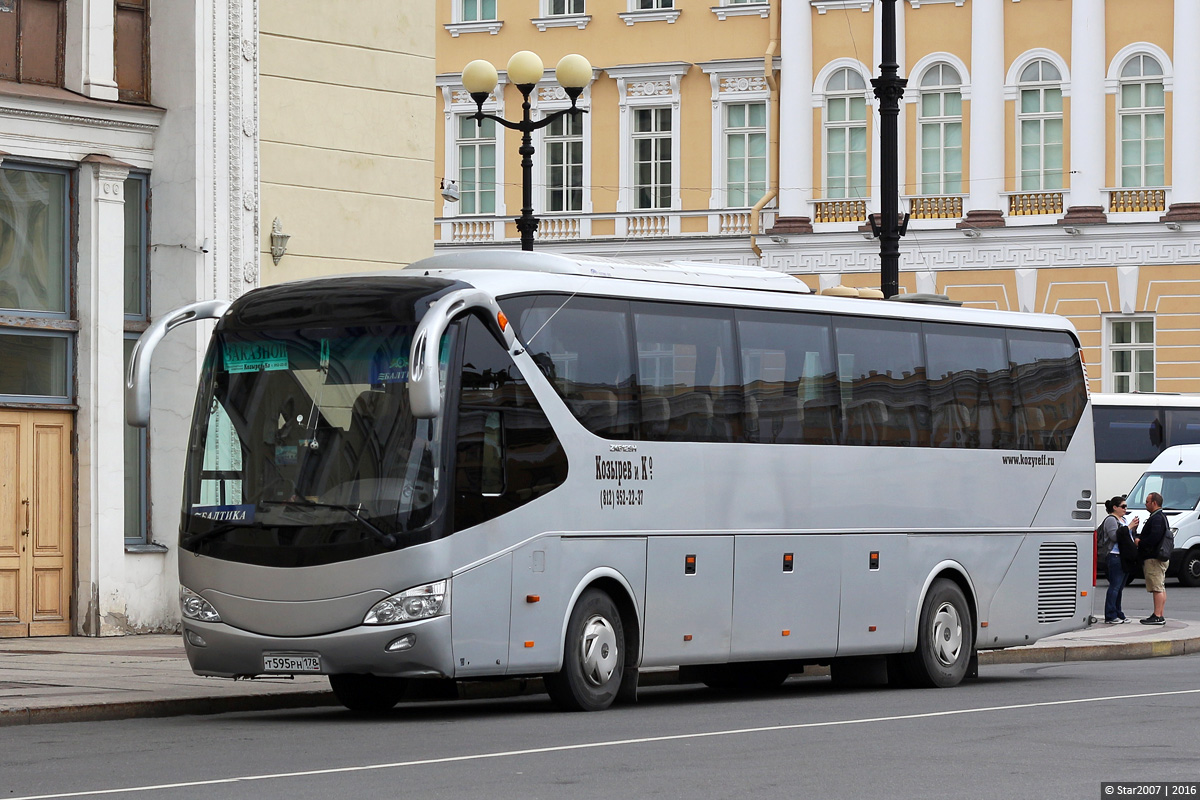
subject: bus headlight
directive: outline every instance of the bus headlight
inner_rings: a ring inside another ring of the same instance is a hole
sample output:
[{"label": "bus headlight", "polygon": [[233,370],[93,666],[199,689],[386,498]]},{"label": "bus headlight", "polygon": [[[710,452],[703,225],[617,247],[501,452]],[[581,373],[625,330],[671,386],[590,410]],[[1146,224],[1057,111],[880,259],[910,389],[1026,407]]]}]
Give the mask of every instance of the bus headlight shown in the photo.
[{"label": "bus headlight", "polygon": [[220,622],[221,618],[213,606],[201,596],[184,586],[180,586],[179,593],[179,598],[182,614],[185,618],[205,622]]},{"label": "bus headlight", "polygon": [[367,625],[388,625],[430,618],[449,613],[449,579],[406,589],[375,604],[368,612],[362,622]]}]

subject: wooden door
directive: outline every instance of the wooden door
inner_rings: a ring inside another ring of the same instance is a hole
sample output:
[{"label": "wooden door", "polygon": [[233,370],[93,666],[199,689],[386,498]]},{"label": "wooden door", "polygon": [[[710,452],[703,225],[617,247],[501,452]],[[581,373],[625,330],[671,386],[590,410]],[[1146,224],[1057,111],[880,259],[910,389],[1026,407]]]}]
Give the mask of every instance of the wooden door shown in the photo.
[{"label": "wooden door", "polygon": [[0,637],[70,635],[70,597],[74,582],[72,549],[73,537],[73,468],[71,452],[72,417],[70,413],[47,411],[0,411]]}]

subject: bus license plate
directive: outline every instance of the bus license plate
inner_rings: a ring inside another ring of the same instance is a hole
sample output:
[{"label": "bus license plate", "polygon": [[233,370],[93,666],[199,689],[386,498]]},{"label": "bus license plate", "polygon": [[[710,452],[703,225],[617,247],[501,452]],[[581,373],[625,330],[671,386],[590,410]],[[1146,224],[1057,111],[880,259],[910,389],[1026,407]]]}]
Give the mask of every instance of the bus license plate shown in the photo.
[{"label": "bus license plate", "polygon": [[321,662],[319,654],[287,653],[264,653],[264,672],[273,673],[321,673]]}]

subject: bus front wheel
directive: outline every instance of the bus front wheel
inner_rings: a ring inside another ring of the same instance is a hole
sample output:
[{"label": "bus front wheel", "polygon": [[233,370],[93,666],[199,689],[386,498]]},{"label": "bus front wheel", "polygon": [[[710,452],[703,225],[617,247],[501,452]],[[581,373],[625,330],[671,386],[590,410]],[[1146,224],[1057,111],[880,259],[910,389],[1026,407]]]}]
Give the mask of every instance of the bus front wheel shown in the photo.
[{"label": "bus front wheel", "polygon": [[597,589],[588,589],[581,595],[572,612],[568,622],[562,670],[544,677],[546,688],[553,700],[567,710],[590,711],[603,710],[612,704],[617,695],[624,672],[624,640],[623,627],[619,612],[609,595]]},{"label": "bus front wheel", "polygon": [[369,674],[331,674],[329,678],[331,687],[337,700],[349,710],[366,713],[382,713],[391,709],[403,698],[408,682],[402,678],[385,677]]},{"label": "bus front wheel", "polygon": [[950,579],[938,578],[931,586],[922,608],[919,624],[917,647],[914,652],[902,655],[899,660],[904,676],[911,685],[930,687],[951,687],[959,684],[967,674],[974,649],[973,626],[967,600],[960,587]]}]

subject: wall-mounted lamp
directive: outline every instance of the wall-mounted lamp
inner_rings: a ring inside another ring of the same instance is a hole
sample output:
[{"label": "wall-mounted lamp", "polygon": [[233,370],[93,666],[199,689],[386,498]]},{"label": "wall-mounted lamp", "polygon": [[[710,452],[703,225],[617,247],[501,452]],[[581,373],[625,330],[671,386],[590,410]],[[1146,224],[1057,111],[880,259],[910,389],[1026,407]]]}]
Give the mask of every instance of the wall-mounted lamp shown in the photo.
[{"label": "wall-mounted lamp", "polygon": [[1064,226],[1063,231],[1067,234],[1073,236],[1077,236],[1083,232],[1080,228],[1072,226]]},{"label": "wall-mounted lamp", "polygon": [[769,238],[773,243],[778,244],[783,244],[787,241],[785,237],[781,235],[771,235]]},{"label": "wall-mounted lamp", "polygon": [[1177,222],[1166,222],[1165,225],[1167,229],[1171,231],[1178,232],[1182,230],[1182,225]]},{"label": "wall-mounted lamp", "polygon": [[977,229],[973,228],[963,228],[962,231],[963,235],[969,238],[978,238],[981,236],[981,232]]},{"label": "wall-mounted lamp", "polygon": [[288,240],[291,236],[282,232],[282,224],[280,218],[276,217],[273,222],[270,237],[270,250],[274,265],[278,265],[281,259],[286,252]]},{"label": "wall-mounted lamp", "polygon": [[451,203],[459,201],[460,197],[460,191],[456,184],[453,180],[442,179],[440,186],[440,194],[444,201]]}]

